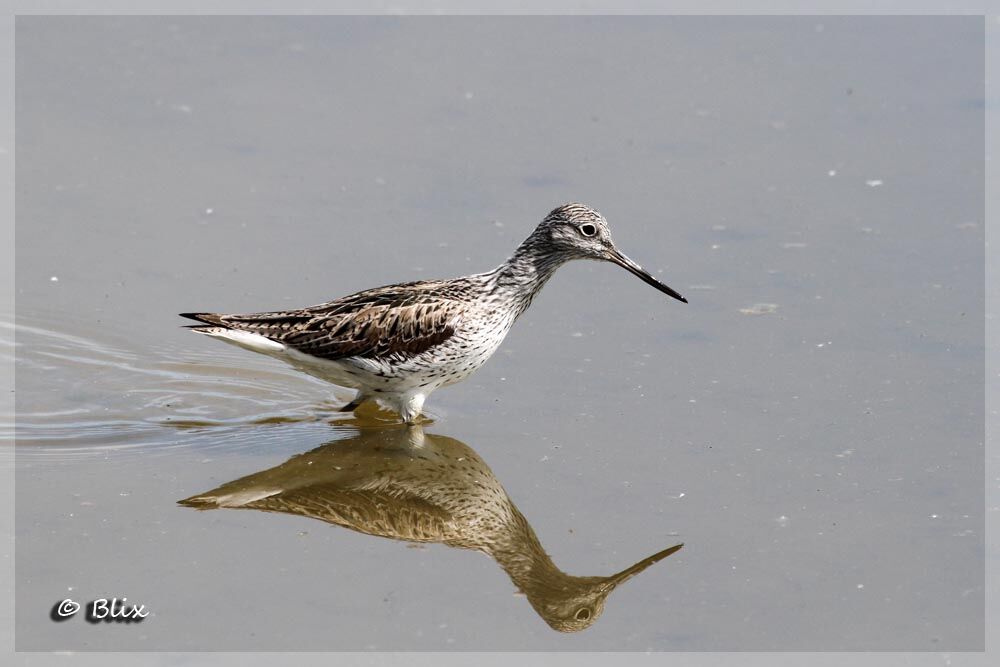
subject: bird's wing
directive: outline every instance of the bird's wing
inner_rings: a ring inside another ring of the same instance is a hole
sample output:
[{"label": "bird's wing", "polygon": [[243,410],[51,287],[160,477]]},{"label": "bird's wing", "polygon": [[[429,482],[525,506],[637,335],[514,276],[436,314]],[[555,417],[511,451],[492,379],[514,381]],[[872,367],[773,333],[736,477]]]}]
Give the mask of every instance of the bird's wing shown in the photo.
[{"label": "bird's wing", "polygon": [[346,488],[333,484],[299,489],[291,493],[281,493],[248,503],[243,508],[303,515],[372,535],[408,541],[433,542],[442,541],[453,529],[454,517],[447,510],[423,498],[394,490],[390,493],[378,490]]},{"label": "bird's wing", "polygon": [[345,484],[344,480],[326,481],[289,489],[273,488],[265,484],[260,486],[250,485],[235,489],[243,479],[211,491],[179,501],[181,505],[203,510],[221,508],[249,509],[306,516],[373,535],[409,541],[442,541],[455,530],[455,516],[432,497],[428,498],[407,488],[384,482],[373,486]]},{"label": "bird's wing", "polygon": [[211,325],[255,333],[317,357],[332,360],[354,357],[373,359],[399,359],[417,355],[451,338],[468,306],[468,302],[444,296],[439,283],[427,282],[392,286],[365,291],[327,303],[297,310],[248,314],[233,314],[189,313],[183,315]]}]

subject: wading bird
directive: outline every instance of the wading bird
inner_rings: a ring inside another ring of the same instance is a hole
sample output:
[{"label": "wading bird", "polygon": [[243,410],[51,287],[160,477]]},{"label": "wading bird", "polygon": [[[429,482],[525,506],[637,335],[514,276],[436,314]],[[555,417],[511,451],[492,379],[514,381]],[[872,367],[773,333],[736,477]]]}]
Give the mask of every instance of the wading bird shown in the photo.
[{"label": "wading bird", "polygon": [[655,278],[616,248],[603,215],[585,205],[571,202],[552,210],[506,261],[492,271],[446,280],[417,281],[370,289],[318,305],[291,310],[247,314],[183,313],[185,317],[201,322],[190,329],[284,361],[305,372],[338,385],[356,389],[358,394],[341,411],[352,411],[371,398],[398,412],[406,423],[415,423],[429,394],[437,388],[462,381],[479,368],[494,353],[519,315],[524,312],[557,268],[568,261],[578,259],[602,260],[617,264],[664,293],[685,303],[687,299]]}]

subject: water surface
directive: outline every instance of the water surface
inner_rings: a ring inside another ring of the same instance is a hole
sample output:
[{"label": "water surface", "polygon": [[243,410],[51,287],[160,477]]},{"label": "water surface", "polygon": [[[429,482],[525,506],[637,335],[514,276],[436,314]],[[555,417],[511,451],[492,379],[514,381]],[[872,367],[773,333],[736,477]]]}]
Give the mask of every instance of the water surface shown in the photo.
[{"label": "water surface", "polygon": [[[19,649],[246,650],[977,650],[983,648],[983,31],[981,18],[710,18],[20,17],[17,26],[17,319],[4,319],[4,352],[17,361],[17,645]],[[606,575],[681,541],[685,547],[613,592],[600,619],[579,633],[554,633],[494,560],[472,550],[386,539],[274,512],[196,511],[177,502],[358,435],[358,425],[334,409],[352,396],[259,356],[189,334],[175,313],[194,310],[247,311],[313,304],[381,283],[482,272],[498,264],[552,207],[575,199],[603,211],[621,248],[691,300],[685,307],[612,265],[580,262],[561,268],[489,363],[466,382],[431,395],[427,435],[466,446],[485,462],[559,569],[574,575]],[[50,622],[55,601],[117,596],[143,603],[153,614],[139,625]]]}]

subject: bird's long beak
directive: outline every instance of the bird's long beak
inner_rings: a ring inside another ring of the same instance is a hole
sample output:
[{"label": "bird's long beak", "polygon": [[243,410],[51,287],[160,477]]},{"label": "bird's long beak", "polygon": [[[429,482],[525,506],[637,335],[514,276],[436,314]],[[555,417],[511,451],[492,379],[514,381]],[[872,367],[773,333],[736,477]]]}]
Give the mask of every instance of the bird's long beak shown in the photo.
[{"label": "bird's long beak", "polygon": [[679,550],[683,547],[683,543],[681,543],[659,552],[648,557],[626,569],[616,574],[607,577],[604,586],[608,592],[649,567]]},{"label": "bird's long beak", "polygon": [[635,262],[622,253],[613,246],[607,248],[606,259],[624,268],[660,291],[687,304],[687,299],[670,287],[660,282]]}]

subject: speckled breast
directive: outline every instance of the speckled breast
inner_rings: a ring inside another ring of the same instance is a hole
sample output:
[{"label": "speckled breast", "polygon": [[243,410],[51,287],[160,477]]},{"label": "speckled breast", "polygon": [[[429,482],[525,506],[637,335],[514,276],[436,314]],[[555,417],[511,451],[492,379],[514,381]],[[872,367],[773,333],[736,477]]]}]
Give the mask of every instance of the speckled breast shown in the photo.
[{"label": "speckled breast", "polygon": [[421,385],[447,386],[462,381],[482,366],[497,349],[509,331],[516,317],[515,312],[498,308],[482,311],[473,317],[465,317],[453,336],[441,344],[394,368],[395,374],[408,376]]}]

